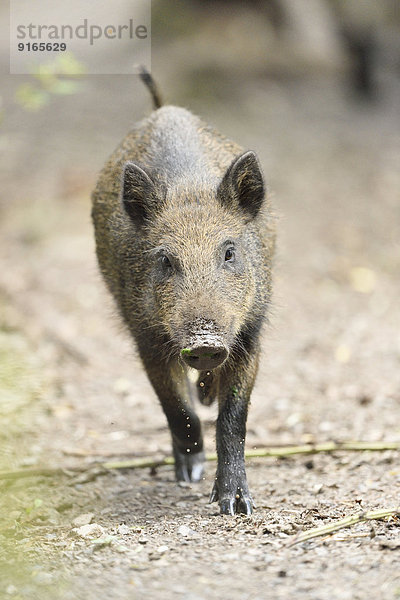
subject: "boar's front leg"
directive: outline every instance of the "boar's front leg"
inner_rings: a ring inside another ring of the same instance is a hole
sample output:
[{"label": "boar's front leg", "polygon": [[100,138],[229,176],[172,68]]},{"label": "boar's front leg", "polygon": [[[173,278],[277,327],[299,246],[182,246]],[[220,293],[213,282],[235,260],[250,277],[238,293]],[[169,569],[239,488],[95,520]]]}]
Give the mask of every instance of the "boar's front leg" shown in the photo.
[{"label": "boar's front leg", "polygon": [[168,422],[172,438],[173,453],[175,461],[175,474],[178,481],[196,482],[202,478],[204,470],[204,460],[203,443],[200,420],[191,405],[185,375],[180,368],[172,363],[161,361],[159,357],[153,360],[142,355],[147,374],[160,401]]},{"label": "boar's front leg", "polygon": [[219,501],[220,509],[222,514],[233,515],[237,513],[251,514],[253,509],[253,503],[248,487],[245,468],[244,454],[246,431],[246,424],[250,395],[252,390],[257,369],[258,355],[243,357],[223,368],[221,373],[219,403],[219,412],[217,423],[216,436],[218,463],[214,486],[210,498],[210,502]]}]

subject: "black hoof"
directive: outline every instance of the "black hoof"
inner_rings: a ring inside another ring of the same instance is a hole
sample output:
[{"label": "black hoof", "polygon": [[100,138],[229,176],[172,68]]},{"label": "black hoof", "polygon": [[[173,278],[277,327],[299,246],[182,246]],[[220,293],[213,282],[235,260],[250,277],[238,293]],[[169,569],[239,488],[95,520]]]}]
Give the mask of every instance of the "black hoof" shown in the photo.
[{"label": "black hoof", "polygon": [[177,481],[192,482],[197,482],[202,479],[204,472],[204,463],[205,457],[203,452],[193,453],[185,453],[174,448],[175,468],[175,472]]},{"label": "black hoof", "polygon": [[210,497],[210,502],[219,501],[220,510],[221,514],[233,516],[236,514],[244,514],[248,516],[252,514],[253,510],[253,502],[247,488],[243,488],[239,486],[236,489],[236,493],[225,493],[222,499],[219,495],[217,480],[215,482]]}]

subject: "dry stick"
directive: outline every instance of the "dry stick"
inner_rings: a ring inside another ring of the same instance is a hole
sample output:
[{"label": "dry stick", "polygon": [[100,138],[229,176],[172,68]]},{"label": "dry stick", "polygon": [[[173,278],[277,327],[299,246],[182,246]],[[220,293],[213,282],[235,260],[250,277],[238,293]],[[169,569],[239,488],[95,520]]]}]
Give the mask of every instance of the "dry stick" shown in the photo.
[{"label": "dry stick", "polygon": [[0,471],[0,480],[12,480],[31,477],[52,477],[57,475],[61,475],[68,474],[69,470],[68,471],[61,468],[47,468],[42,468],[21,469],[13,471]]},{"label": "dry stick", "polygon": [[294,536],[287,546],[290,547],[296,544],[310,540],[317,537],[334,533],[344,528],[350,527],[358,523],[370,520],[378,520],[389,517],[400,516],[400,507],[393,509],[383,509],[374,511],[364,512],[354,515],[349,516],[333,523],[323,526],[300,532]]},{"label": "dry stick", "polygon": [[[337,451],[375,451],[396,450],[400,450],[400,442],[367,442],[356,441],[342,443],[330,442],[319,444],[307,444],[298,446],[276,447],[269,447],[252,450],[248,450],[245,454],[246,459],[255,458],[274,457],[283,458],[299,454],[331,453]],[[119,461],[96,462],[87,467],[68,467],[24,469],[4,472],[0,472],[0,480],[42,476],[67,475],[73,473],[80,473],[92,470],[93,468],[102,469],[105,474],[109,470],[116,470],[146,468],[155,468],[163,466],[170,466],[174,465],[174,459],[171,457],[166,457],[158,460],[147,458]],[[217,455],[214,453],[206,455],[206,461],[217,461]]]},{"label": "dry stick", "polygon": [[[298,454],[330,453],[336,451],[373,451],[396,450],[400,450],[400,442],[364,442],[357,441],[353,442],[344,442],[342,443],[330,442],[319,444],[307,444],[298,446],[276,447],[270,447],[245,451],[245,458],[279,457],[283,458]],[[174,460],[171,456],[152,463],[151,459],[119,461],[111,461],[100,464],[106,469],[120,469],[141,468],[150,467],[155,468],[159,466],[170,465],[174,465]],[[206,461],[216,461],[218,456],[214,453],[206,455]]]}]

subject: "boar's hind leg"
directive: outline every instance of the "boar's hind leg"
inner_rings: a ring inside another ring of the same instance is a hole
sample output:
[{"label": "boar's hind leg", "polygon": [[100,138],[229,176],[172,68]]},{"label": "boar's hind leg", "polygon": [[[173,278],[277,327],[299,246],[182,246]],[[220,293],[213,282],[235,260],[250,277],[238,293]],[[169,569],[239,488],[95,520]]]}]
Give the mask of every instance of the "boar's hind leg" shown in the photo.
[{"label": "boar's hind leg", "polygon": [[210,498],[210,502],[219,501],[221,513],[231,515],[237,513],[252,514],[253,504],[248,487],[245,468],[244,453],[248,405],[257,369],[258,355],[253,355],[241,359],[226,367],[221,374],[219,397],[219,412],[216,435],[218,463],[214,486]]},{"label": "boar's hind leg", "polygon": [[155,367],[153,361],[144,360],[147,374],[157,394],[168,422],[172,438],[173,453],[175,461],[175,474],[178,481],[196,482],[202,478],[204,470],[204,460],[203,443],[200,420],[191,405],[185,378],[181,373],[181,386],[177,382],[177,377],[170,366],[158,363]]}]

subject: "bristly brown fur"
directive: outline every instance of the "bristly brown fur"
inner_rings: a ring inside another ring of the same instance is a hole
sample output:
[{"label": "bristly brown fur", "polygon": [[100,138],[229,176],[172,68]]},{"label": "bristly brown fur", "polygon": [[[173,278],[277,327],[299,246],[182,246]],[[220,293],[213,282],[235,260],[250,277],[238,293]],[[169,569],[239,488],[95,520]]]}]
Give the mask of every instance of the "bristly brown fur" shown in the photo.
[{"label": "bristly brown fur", "polygon": [[197,393],[203,403],[208,404],[216,397],[219,403],[217,434],[218,469],[211,500],[219,500],[222,514],[252,513],[252,501],[248,489],[244,464],[244,445],[248,404],[257,372],[262,324],[267,316],[271,294],[271,274],[275,235],[274,224],[258,160],[253,152],[246,152],[185,109],[165,105],[139,123],[122,141],[103,168],[93,194],[92,214],[95,230],[98,261],[106,283],[135,341],[148,376],[160,400],[171,430],[177,479],[196,481],[202,476],[203,446],[200,422],[191,403],[190,394],[193,389],[186,379],[187,365],[198,368]]}]

